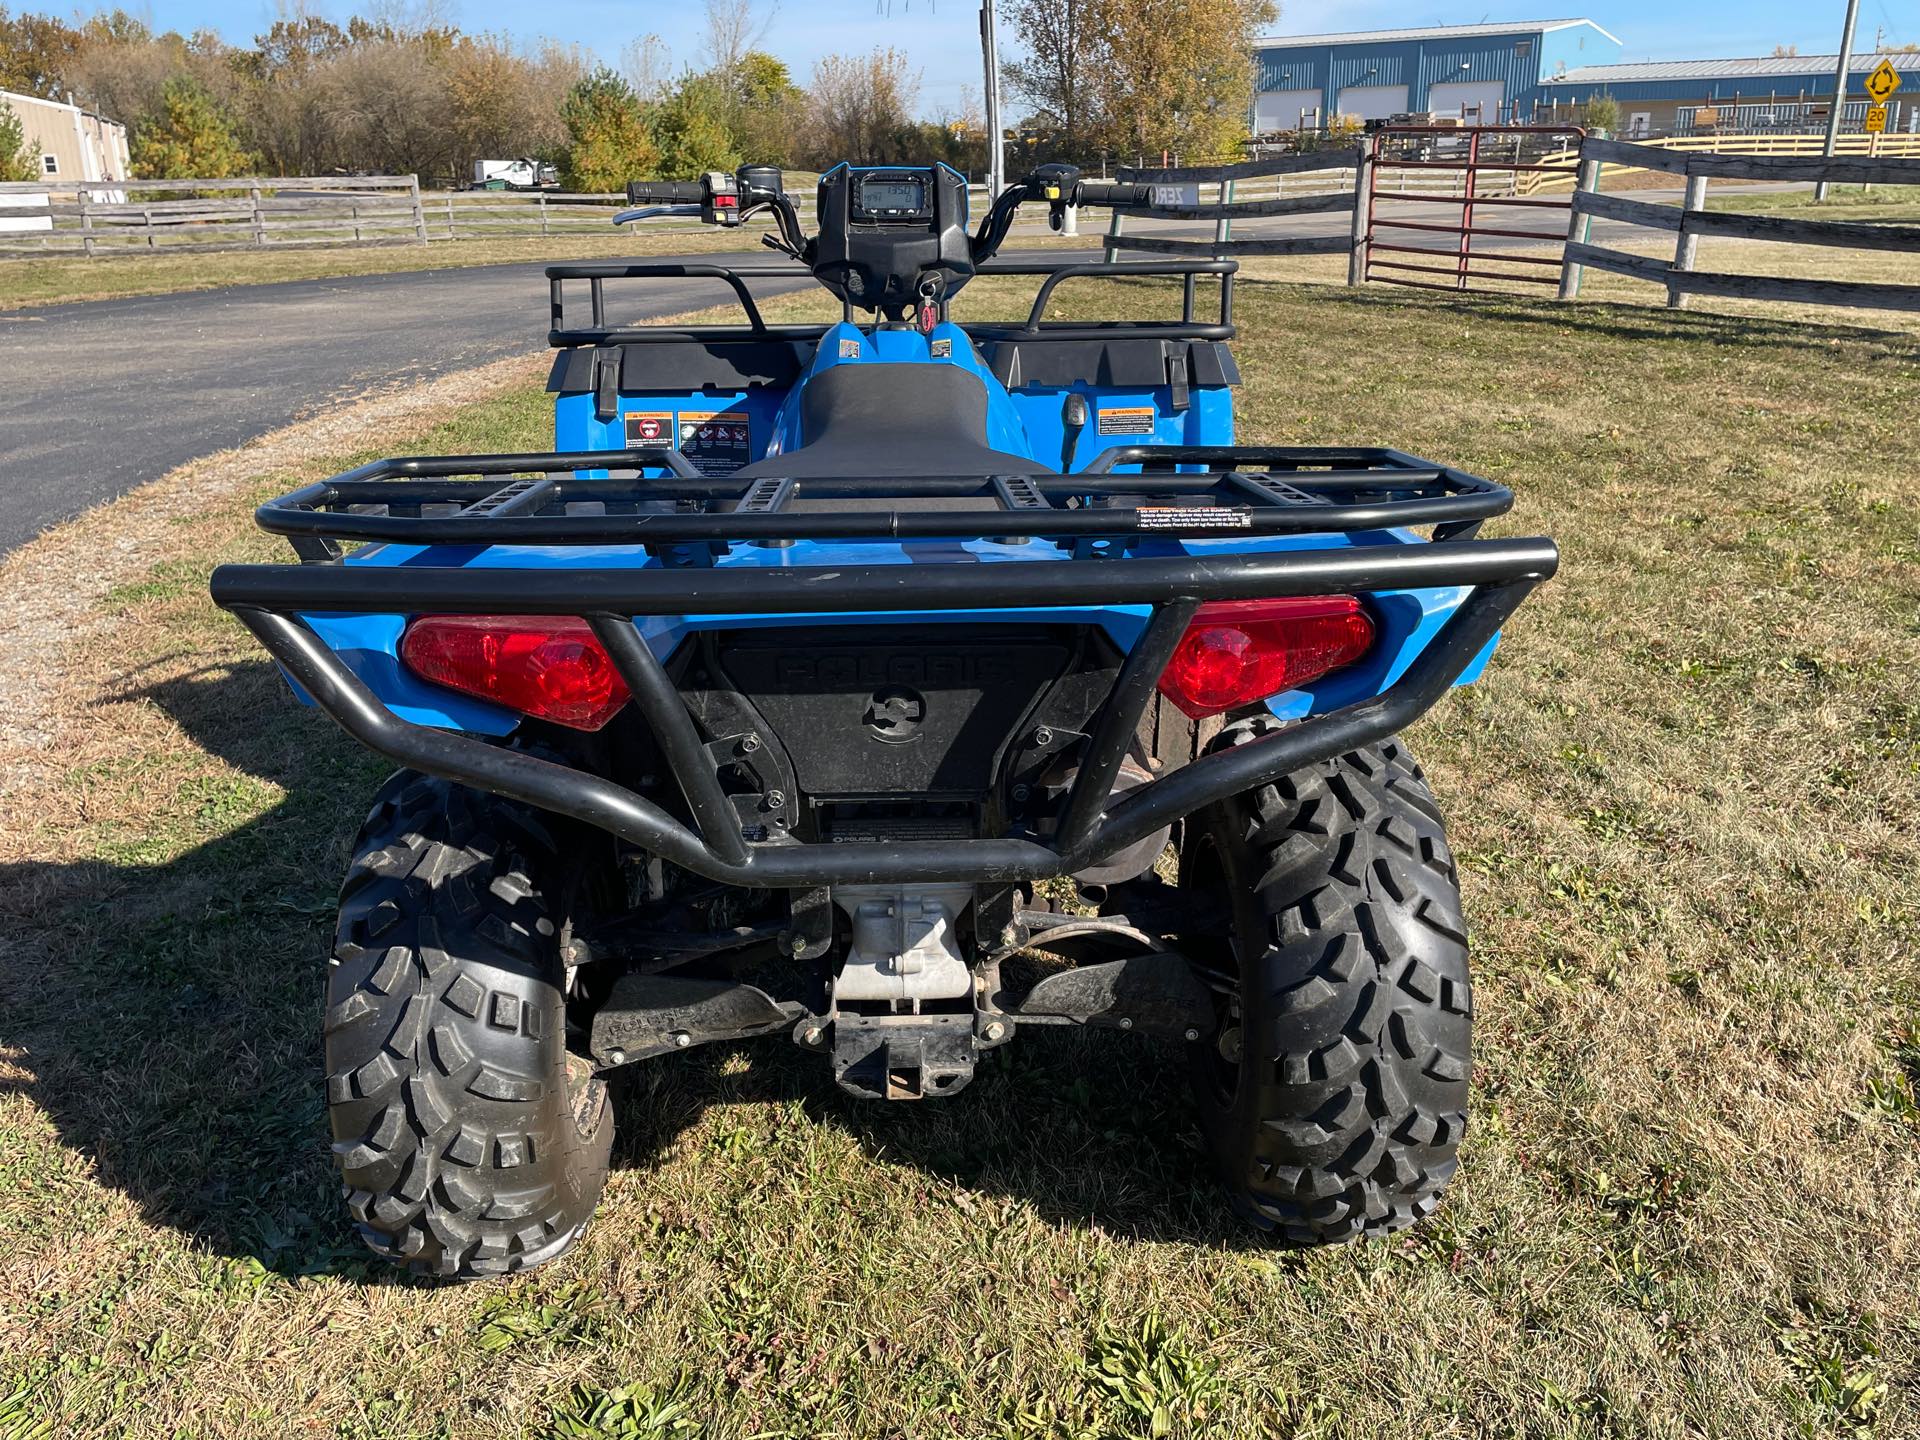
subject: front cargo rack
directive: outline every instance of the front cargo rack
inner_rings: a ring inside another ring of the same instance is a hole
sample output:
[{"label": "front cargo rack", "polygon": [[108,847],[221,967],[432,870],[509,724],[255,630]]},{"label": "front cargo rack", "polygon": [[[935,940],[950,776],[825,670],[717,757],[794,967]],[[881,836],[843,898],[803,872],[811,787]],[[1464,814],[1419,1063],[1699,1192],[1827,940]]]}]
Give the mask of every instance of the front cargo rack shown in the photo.
[{"label": "front cargo rack", "polygon": [[337,562],[350,542],[438,545],[640,545],[671,564],[702,564],[731,543],[781,544],[802,540],[1018,539],[1051,542],[1076,556],[1121,556],[1146,539],[1215,539],[1344,532],[1432,525],[1434,540],[1469,539],[1485,519],[1507,512],[1514,498],[1505,486],[1391,449],[1364,446],[1110,447],[1088,470],[1074,473],[811,477],[702,475],[677,451],[652,448],[614,451],[388,458],[303,487],[259,508],[261,528],[289,539],[301,561]]}]

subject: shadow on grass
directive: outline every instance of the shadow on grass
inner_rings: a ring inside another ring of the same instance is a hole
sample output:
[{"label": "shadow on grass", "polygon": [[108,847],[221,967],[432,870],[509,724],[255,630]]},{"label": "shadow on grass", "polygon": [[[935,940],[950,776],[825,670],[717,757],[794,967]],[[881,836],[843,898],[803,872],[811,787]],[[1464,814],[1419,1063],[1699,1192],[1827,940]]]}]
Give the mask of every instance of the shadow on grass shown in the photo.
[{"label": "shadow on grass", "polygon": [[[107,859],[69,864],[27,862],[0,867],[0,1042],[30,1079],[9,1080],[53,1120],[63,1144],[89,1157],[101,1179],[136,1200],[148,1217],[226,1254],[288,1272],[391,1276],[362,1250],[346,1221],[327,1146],[318,1035],[334,896],[350,844],[385,768],[315,713],[295,711],[274,669],[264,660],[129,687],[101,704],[155,704],[198,746],[228,762],[241,777],[198,793],[200,844],[134,830],[106,844]],[[824,1063],[780,1041],[705,1050],[636,1068],[619,1086],[616,1164],[641,1170],[711,1106],[798,1100],[815,1123],[840,1127],[873,1155],[1030,1202],[1051,1218],[1146,1236],[1230,1245],[1245,1237],[1205,1173],[1177,1051],[1134,1039],[1041,1033],[989,1059],[967,1093],[945,1103],[908,1107],[866,1105],[838,1092]],[[223,806],[252,818],[224,827]]]}]

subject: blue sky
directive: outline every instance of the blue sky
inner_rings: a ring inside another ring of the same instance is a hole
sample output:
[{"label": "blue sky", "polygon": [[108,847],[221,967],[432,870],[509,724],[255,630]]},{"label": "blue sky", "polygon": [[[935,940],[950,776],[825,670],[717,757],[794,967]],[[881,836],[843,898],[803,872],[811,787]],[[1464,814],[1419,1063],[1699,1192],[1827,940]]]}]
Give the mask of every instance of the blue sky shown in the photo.
[{"label": "blue sky", "polygon": [[[1377,0],[1289,0],[1275,34],[1586,15],[1623,39],[1627,60],[1764,55],[1780,44],[1797,45],[1802,53],[1831,53],[1837,47],[1845,0],[1614,0],[1587,10],[1571,4],[1487,9]],[[927,114],[960,109],[966,91],[978,96],[982,79],[977,32],[978,0],[785,0],[765,7],[773,13],[765,47],[786,58],[803,81],[814,58],[889,43],[911,54],[922,73],[920,108]],[[661,35],[678,65],[698,60],[703,1],[546,0],[535,8],[493,0],[438,0],[435,9],[466,29],[503,31],[525,41],[544,35],[583,45],[613,63],[627,42],[648,32]],[[187,31],[208,26],[239,43],[272,23],[274,0],[135,0],[128,9],[149,10],[156,27]],[[1856,49],[1870,48],[1877,27],[1884,27],[1891,42],[1920,42],[1920,5],[1914,0],[1862,0]],[[375,7],[322,0],[316,9],[335,18]],[[12,8],[60,10],[59,4],[27,1]]]}]

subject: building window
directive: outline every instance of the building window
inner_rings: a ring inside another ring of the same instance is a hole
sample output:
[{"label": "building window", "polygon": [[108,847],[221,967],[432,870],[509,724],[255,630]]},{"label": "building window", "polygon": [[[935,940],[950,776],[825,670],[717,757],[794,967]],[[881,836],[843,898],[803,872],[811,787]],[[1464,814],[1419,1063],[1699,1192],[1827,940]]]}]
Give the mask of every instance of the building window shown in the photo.
[{"label": "building window", "polygon": [[1531,56],[1534,45],[1530,39],[1516,41],[1514,49],[1517,57],[1522,58],[1527,58]]},{"label": "building window", "polygon": [[57,175],[59,171],[58,161],[55,155],[48,153],[42,156],[43,174],[50,176]]}]

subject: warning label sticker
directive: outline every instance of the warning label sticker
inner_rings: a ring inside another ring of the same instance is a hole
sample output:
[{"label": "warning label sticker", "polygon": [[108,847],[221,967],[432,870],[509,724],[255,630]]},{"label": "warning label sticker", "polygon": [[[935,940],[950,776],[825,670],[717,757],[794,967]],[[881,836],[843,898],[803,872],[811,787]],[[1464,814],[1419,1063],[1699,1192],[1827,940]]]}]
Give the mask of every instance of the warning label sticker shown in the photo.
[{"label": "warning label sticker", "polygon": [[751,421],[747,411],[701,412],[682,410],[679,415],[679,448],[698,471],[705,475],[728,475],[749,463],[752,458]]},{"label": "warning label sticker", "polygon": [[1138,523],[1142,529],[1177,528],[1241,529],[1250,528],[1251,512],[1242,508],[1166,507],[1143,507],[1137,510]]},{"label": "warning label sticker", "polygon": [[667,448],[673,444],[673,417],[671,412],[628,412],[623,416],[626,448],[656,447]]},{"label": "warning label sticker", "polygon": [[1156,413],[1153,406],[1103,408],[1098,413],[1097,433],[1101,435],[1150,435],[1155,431]]},{"label": "warning label sticker", "polygon": [[930,356],[935,359],[950,358],[952,353],[952,340],[944,337],[930,341]]}]

